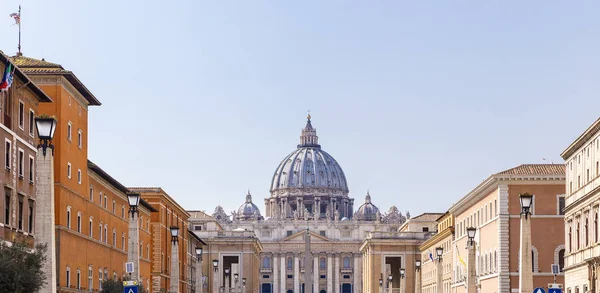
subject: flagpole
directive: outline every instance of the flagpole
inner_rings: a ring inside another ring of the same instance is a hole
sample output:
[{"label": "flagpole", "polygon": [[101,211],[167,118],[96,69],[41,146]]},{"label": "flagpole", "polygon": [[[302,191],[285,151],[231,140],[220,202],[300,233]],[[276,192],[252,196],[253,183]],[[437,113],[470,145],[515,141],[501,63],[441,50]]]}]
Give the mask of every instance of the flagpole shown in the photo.
[{"label": "flagpole", "polygon": [[18,13],[19,17],[18,28],[19,29],[18,36],[18,54],[16,55],[20,56],[22,55],[21,50],[21,23],[20,19],[21,15],[21,5],[19,5],[19,9]]}]

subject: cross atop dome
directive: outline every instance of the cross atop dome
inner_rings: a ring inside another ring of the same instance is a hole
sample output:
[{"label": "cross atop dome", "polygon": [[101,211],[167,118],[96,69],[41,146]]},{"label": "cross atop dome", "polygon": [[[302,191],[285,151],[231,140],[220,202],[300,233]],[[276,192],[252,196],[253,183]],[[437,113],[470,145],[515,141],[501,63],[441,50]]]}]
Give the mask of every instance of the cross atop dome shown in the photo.
[{"label": "cross atop dome", "polygon": [[311,147],[320,148],[320,146],[318,143],[318,137],[316,133],[316,129],[312,127],[311,121],[311,117],[310,112],[309,110],[307,117],[307,122],[305,128],[302,130],[300,138],[300,143],[297,148],[307,147]]}]

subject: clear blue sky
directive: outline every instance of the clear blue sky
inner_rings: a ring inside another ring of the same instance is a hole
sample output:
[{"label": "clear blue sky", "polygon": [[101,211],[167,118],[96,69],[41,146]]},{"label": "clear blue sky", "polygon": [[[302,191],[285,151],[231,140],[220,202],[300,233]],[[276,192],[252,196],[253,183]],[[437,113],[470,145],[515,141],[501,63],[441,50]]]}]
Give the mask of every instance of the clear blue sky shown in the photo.
[{"label": "clear blue sky", "polygon": [[391,205],[415,215],[422,212],[442,212],[491,174],[524,163],[543,163],[542,158],[561,163],[559,153],[600,115],[600,68],[600,2],[497,1],[109,1],[24,1],[4,0],[0,12],[0,50],[12,55],[16,50],[17,30],[8,15],[22,3],[23,54],[59,63],[79,77],[104,105],[90,109],[89,158],[127,186],[161,186],[187,209],[212,210],[220,203],[229,212],[241,204],[249,187],[258,206],[263,210],[273,172],[283,157],[295,148],[309,108],[323,148],[335,157],[345,171],[352,195],[360,205],[368,188],[376,205],[386,212]]}]

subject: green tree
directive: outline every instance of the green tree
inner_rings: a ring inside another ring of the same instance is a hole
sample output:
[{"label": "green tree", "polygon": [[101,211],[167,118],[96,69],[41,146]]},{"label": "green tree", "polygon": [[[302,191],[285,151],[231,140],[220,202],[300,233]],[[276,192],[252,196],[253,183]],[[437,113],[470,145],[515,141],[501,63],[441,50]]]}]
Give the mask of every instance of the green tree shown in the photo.
[{"label": "green tree", "polygon": [[0,241],[0,292],[7,293],[24,293],[37,292],[46,282],[46,277],[42,270],[42,266],[46,260],[47,245],[38,244],[32,251],[24,242],[14,243],[10,245],[4,242]]},{"label": "green tree", "polygon": [[[123,293],[124,291],[123,280],[119,278],[120,279],[112,279],[106,280],[102,282],[102,289],[101,293]],[[143,285],[139,284],[138,287],[138,293],[143,293],[148,292],[144,289]],[[127,280],[128,278],[124,279]]]}]

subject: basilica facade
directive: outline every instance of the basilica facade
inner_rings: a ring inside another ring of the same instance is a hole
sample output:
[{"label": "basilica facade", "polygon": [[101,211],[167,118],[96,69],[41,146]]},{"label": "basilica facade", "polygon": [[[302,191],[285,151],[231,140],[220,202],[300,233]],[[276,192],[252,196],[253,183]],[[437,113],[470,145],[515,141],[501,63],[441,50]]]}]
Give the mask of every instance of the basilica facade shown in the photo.
[{"label": "basilica facade", "polygon": [[[435,219],[419,223],[420,227],[410,228],[410,214],[403,215],[394,205],[385,213],[374,204],[368,190],[359,206],[349,195],[348,183],[341,165],[329,154],[322,149],[309,115],[296,149],[286,156],[276,168],[271,183],[268,198],[264,199],[265,211],[263,216],[248,190],[242,205],[235,211],[228,214],[219,205],[212,214],[191,210],[190,227],[197,235],[208,243],[203,259],[203,292],[282,292],[286,293],[305,292],[375,292],[369,288],[363,288],[364,279],[380,278],[384,275],[399,275],[391,268],[411,267],[418,252],[418,244],[426,240],[435,227]],[[387,252],[394,261],[380,257],[387,253],[377,249],[377,239],[395,240],[397,244],[407,243],[408,250],[392,245],[394,251]],[[376,268],[368,267],[376,263],[366,261],[375,250],[380,256]],[[310,247],[306,247],[306,234],[310,234]],[[313,286],[312,290],[305,291],[305,283]],[[402,292],[415,292],[410,287]],[[366,276],[367,272],[373,276]]]}]

